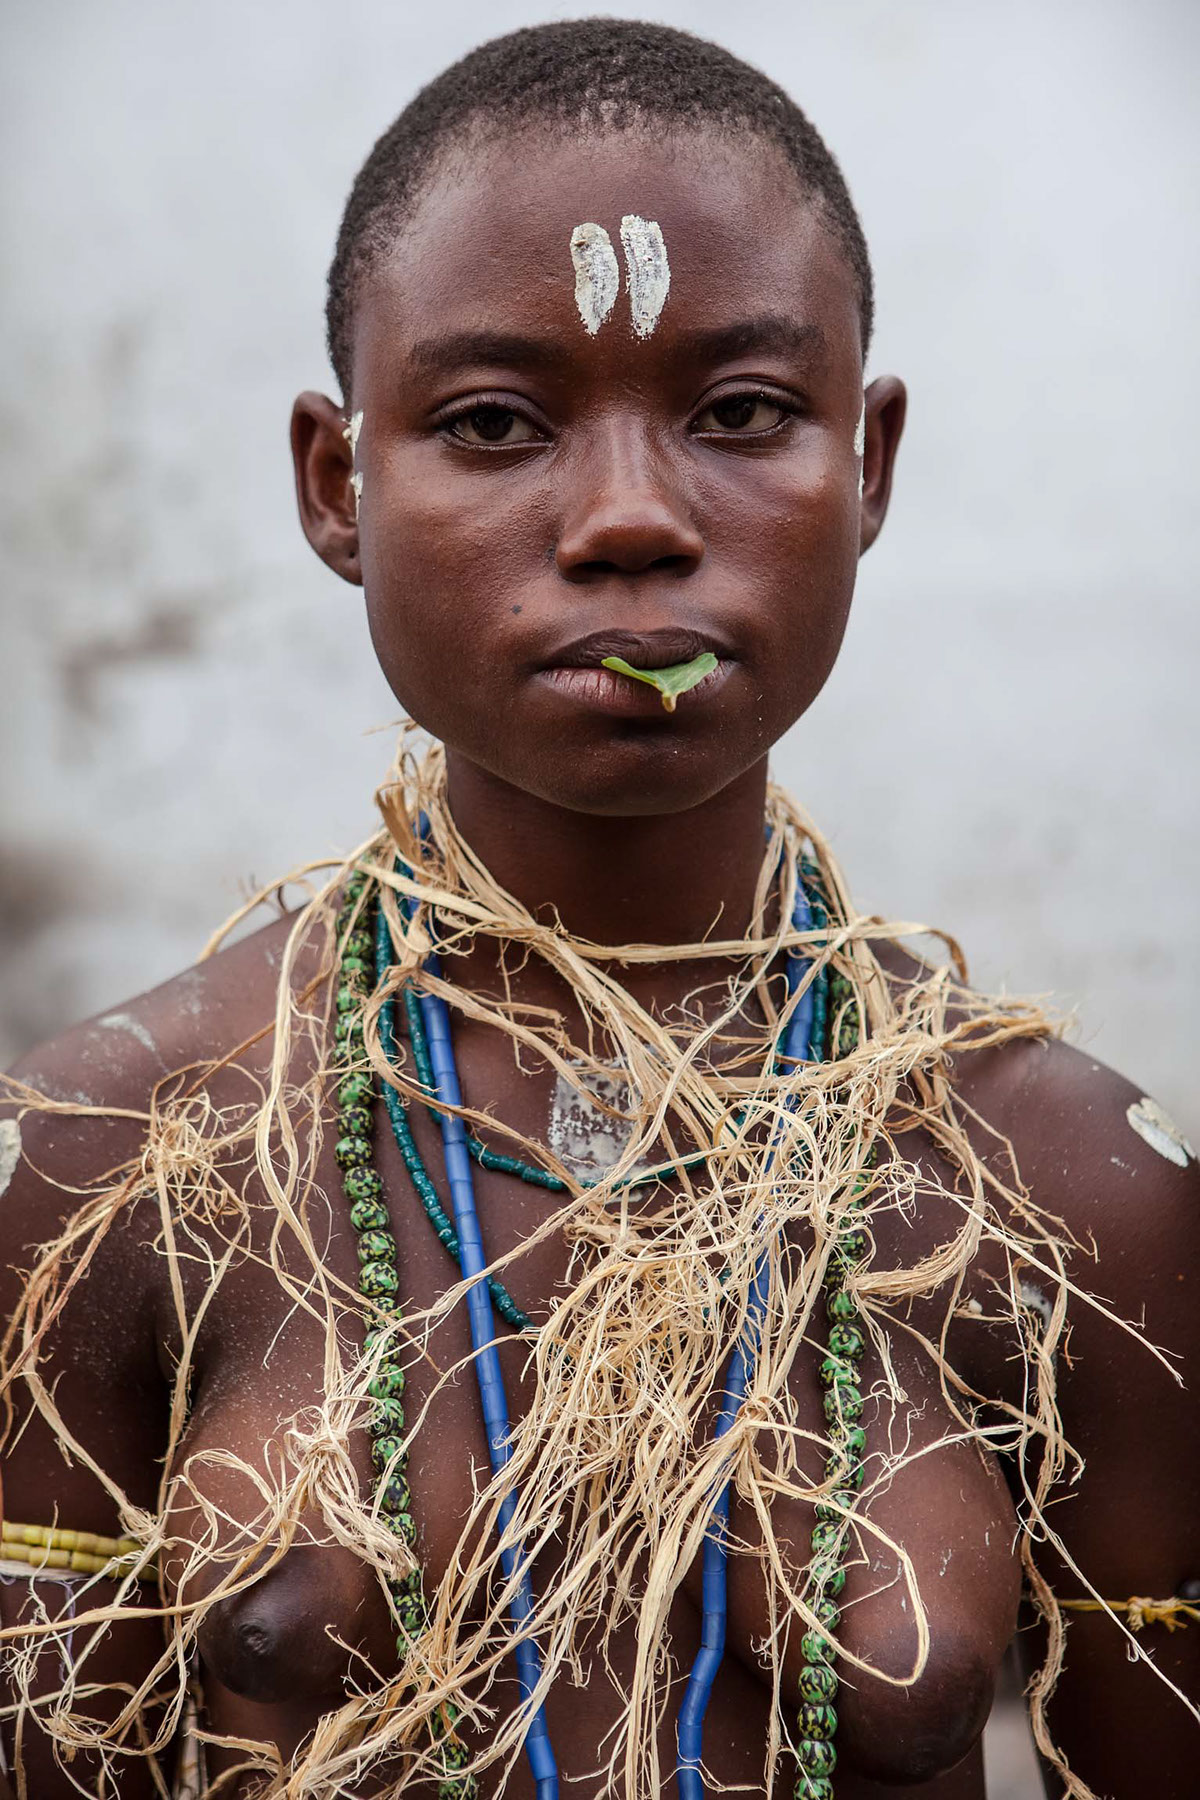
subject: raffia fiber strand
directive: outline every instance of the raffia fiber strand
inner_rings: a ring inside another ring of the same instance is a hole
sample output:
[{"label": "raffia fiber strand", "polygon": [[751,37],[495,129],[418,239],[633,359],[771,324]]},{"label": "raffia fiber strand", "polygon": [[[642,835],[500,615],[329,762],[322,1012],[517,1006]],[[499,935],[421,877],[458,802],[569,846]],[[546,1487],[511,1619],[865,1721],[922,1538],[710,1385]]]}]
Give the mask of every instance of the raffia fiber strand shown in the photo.
[{"label": "raffia fiber strand", "polygon": [[[544,1659],[539,1701],[555,1679],[602,1679],[613,1632],[632,1623],[637,1660],[619,1723],[599,1752],[610,1792],[655,1800],[673,1771],[659,1767],[655,1739],[674,1669],[666,1620],[685,1573],[700,1553],[713,1489],[728,1471],[760,1541],[733,1548],[759,1557],[768,1574],[770,1631],[762,1652],[777,1698],[786,1633],[813,1624],[804,1578],[775,1537],[772,1503],[821,1499],[829,1486],[802,1473],[824,1444],[798,1424],[789,1377],[816,1360],[814,1308],[852,1189],[877,1149],[861,1221],[920,1202],[935,1178],[899,1155],[896,1138],[919,1126],[951,1163],[960,1229],[913,1268],[859,1268],[848,1282],[866,1318],[885,1396],[902,1399],[890,1345],[896,1331],[916,1337],[936,1368],[953,1427],[936,1446],[969,1440],[1016,1455],[1023,1490],[1020,1555],[1050,1646],[1030,1694],[1035,1739],[1076,1800],[1091,1796],[1053,1746],[1044,1712],[1064,1657],[1062,1612],[1036,1561],[1042,1542],[1066,1554],[1045,1513],[1052,1491],[1077,1470],[1056,1407],[1054,1369],[1070,1297],[1095,1305],[1066,1276],[1064,1232],[1028,1200],[1008,1154],[980,1159],[950,1080],[948,1058],[1052,1029],[1038,1006],[972,995],[957,945],[905,983],[885,976],[873,947],[926,929],[855,914],[828,847],[794,805],[773,788],[754,920],[746,939],[669,947],[588,945],[530,913],[499,887],[453,828],[438,747],[418,756],[406,735],[393,778],[378,797],[386,828],[337,869],[307,866],[310,896],[296,915],[279,972],[270,1075],[238,1105],[217,1109],[206,1092],[217,1063],[180,1071],[150,1096],[141,1157],[97,1180],[37,1260],[3,1348],[8,1392],[21,1383],[66,1450],[104,1482],[122,1530],[143,1548],[114,1596],[77,1584],[73,1656],[54,1695],[33,1698],[38,1658],[62,1642],[68,1625],[36,1594],[31,1617],[3,1634],[15,1681],[18,1738],[35,1712],[65,1761],[87,1748],[119,1782],[122,1759],[138,1755],[160,1770],[186,1704],[198,1629],[213,1607],[250,1588],[298,1542],[344,1545],[386,1581],[405,1574],[412,1560],[360,1487],[348,1446],[365,1427],[373,1359],[355,1353],[367,1301],[324,1266],[315,1211],[331,1061],[330,982],[299,979],[315,948],[326,974],[335,966],[338,893],[355,864],[377,878],[397,961],[366,1011],[370,1063],[414,1105],[428,1101],[408,1063],[386,1068],[378,1041],[379,1007],[409,980],[443,994],[458,1014],[487,1025],[578,1087],[619,1065],[633,1095],[632,1132],[618,1162],[593,1189],[502,1120],[466,1105],[462,1115],[494,1140],[554,1170],[569,1189],[527,1241],[491,1265],[499,1274],[534,1241],[564,1236],[571,1266],[530,1349],[537,1391],[514,1431],[508,1475],[480,1486],[445,1577],[430,1595],[430,1623],[401,1674],[353,1663],[345,1705],[325,1715],[288,1768],[272,1745],[233,1744],[270,1795],[329,1800],[378,1772],[393,1796],[438,1778],[428,1720],[449,1699],[461,1704],[476,1768],[499,1782],[520,1753],[525,1713],[497,1710],[489,1696],[512,1645],[495,1519],[510,1480],[522,1496],[507,1541],[554,1552],[528,1625]],[[156,1509],[138,1509],[69,1432],[38,1369],[47,1335],[115,1225],[152,1205],[182,1344]],[[201,1321],[234,1259],[257,1261],[323,1332],[322,1402],[283,1422],[258,1468],[228,1453],[185,1454],[190,1372]],[[1026,1401],[999,1427],[976,1422],[977,1395],[947,1363],[946,1336],[968,1269],[984,1240],[1001,1247],[1009,1275],[996,1300],[1025,1343]],[[780,954],[795,944],[848,979],[868,1027],[859,1049],[828,1063],[776,1074]],[[444,969],[480,933],[503,944],[507,968],[535,955],[562,977],[584,1022],[571,1033],[559,1015],[422,973],[435,930]],[[111,1621],[149,1613],[164,1620],[164,1652],[108,1723],[88,1716],[89,1657]],[[685,1030],[649,1016],[620,985],[623,966],[727,957],[730,977]],[[708,1429],[710,1401],[745,1320],[757,1258],[765,1247],[771,1276],[760,1351],[737,1424],[718,1445]],[[856,1514],[854,1537],[884,1543],[897,1558],[918,1636],[913,1665],[894,1685],[918,1680],[929,1649],[928,1625],[914,1569],[902,1546]],[[814,856],[830,906],[829,930],[797,934],[789,925],[800,852]],[[708,1162],[637,1198],[613,1185],[636,1165],[700,1146],[713,1146]],[[408,1307],[397,1330],[409,1357],[429,1359],[428,1336],[465,1293],[456,1280],[426,1308]],[[234,1469],[257,1498],[229,1519],[205,1491],[206,1469]],[[944,1330],[931,1342],[897,1312],[897,1301],[937,1292],[945,1298]],[[1034,1323],[1020,1301],[1019,1271],[1032,1267],[1055,1289],[1050,1324]],[[917,1452],[873,1452],[864,1502]],[[23,1108],[70,1116],[101,1112],[9,1087]],[[788,1727],[777,1707],[763,1777],[769,1794]],[[155,1607],[135,1577],[169,1569]],[[203,1300],[189,1307],[188,1262],[204,1270]],[[271,1225],[264,1249],[250,1227],[264,1206]],[[407,1428],[419,1455],[424,1409]],[[188,1519],[187,1537],[170,1536],[170,1515]],[[462,1370],[439,1370],[435,1395]]]}]

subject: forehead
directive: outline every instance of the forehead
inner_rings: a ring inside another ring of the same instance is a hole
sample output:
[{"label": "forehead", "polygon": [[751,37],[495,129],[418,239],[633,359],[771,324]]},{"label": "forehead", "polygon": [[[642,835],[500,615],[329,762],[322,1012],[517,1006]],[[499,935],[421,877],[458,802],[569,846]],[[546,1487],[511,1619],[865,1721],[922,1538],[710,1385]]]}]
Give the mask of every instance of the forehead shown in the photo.
[{"label": "forehead", "polygon": [[[371,334],[366,315],[409,342],[436,332],[536,330],[585,339],[574,297],[571,233],[583,222],[604,226],[621,258],[620,224],[627,213],[655,221],[662,230],[670,266],[670,291],[654,341],[669,342],[676,328],[718,325],[764,314],[784,315],[820,332],[834,361],[861,356],[858,300],[853,277],[833,237],[780,151],[755,139],[731,140],[709,133],[666,134],[654,142],[640,132],[563,136],[530,133],[465,150],[441,162],[392,250],[378,264],[363,293],[358,326]],[[633,338],[624,296],[596,340],[634,355],[651,347]]]}]

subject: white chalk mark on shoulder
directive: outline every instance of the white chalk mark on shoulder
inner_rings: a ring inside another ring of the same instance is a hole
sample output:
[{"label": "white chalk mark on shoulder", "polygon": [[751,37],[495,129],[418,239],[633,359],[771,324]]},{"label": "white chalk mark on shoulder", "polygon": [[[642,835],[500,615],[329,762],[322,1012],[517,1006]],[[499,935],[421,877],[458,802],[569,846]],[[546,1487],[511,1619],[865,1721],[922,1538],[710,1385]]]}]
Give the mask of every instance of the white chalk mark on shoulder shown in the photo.
[{"label": "white chalk mark on shoulder", "polygon": [[1196,1152],[1170,1117],[1158,1103],[1148,1096],[1144,1096],[1127,1108],[1126,1117],[1133,1130],[1157,1153],[1178,1166],[1185,1167],[1190,1159],[1195,1159]]},{"label": "white chalk mark on shoulder", "polygon": [[7,1191],[20,1160],[21,1152],[21,1136],[19,1122],[15,1119],[0,1120],[0,1197]]},{"label": "white chalk mark on shoulder", "polygon": [[639,337],[647,337],[653,333],[667,298],[670,282],[670,271],[664,239],[658,223],[635,215],[624,215],[621,224],[621,236],[625,257],[633,327]]},{"label": "white chalk mark on shoulder", "polygon": [[575,299],[582,322],[590,335],[595,335],[613,308],[619,292],[620,270],[610,236],[604,227],[591,221],[576,226],[571,236],[570,247],[575,276]]},{"label": "white chalk mark on shoulder", "polygon": [[122,1010],[104,1015],[97,1022],[101,1028],[123,1032],[132,1037],[154,1056],[159,1057],[159,1050],[154,1038],[148,1029],[132,1015]]}]

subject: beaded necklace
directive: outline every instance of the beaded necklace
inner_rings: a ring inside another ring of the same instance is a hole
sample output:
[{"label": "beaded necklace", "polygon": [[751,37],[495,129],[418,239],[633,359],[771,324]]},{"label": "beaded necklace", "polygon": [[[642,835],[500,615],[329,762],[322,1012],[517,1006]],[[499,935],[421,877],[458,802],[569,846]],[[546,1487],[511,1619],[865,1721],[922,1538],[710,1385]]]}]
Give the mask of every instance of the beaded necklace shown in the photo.
[{"label": "beaded necklace", "polygon": [[[833,1668],[847,1526],[863,1477],[862,1399],[857,1375],[866,1340],[844,1278],[867,1250],[865,1235],[854,1227],[837,1238],[825,1280],[829,1349],[820,1369],[831,1448],[825,1471],[836,1490],[816,1507],[808,1601],[819,1628],[802,1636],[795,1800],[832,1800],[838,1679]],[[398,1252],[372,1150],[374,1079],[365,1053],[363,1018],[372,971],[380,980],[391,962],[390,933],[367,877],[356,871],[347,884],[337,923],[342,946],[336,997],[339,1134],[335,1149],[357,1239],[360,1291],[378,1313],[398,1314]],[[471,1282],[466,1295],[492,1468],[498,1473],[510,1456],[507,1406],[496,1350],[492,1304],[517,1331],[536,1329],[499,1282],[488,1276],[474,1205],[471,1161],[558,1192],[567,1185],[548,1172],[491,1150],[468,1134],[461,1118],[436,1107],[458,1230],[445,1212],[415,1144],[404,1102],[390,1083],[383,1083],[384,1100],[405,1167],[437,1236]],[[701,1644],[680,1711],[678,1780],[681,1800],[702,1800],[700,1761],[702,1719],[724,1648],[729,1481],[715,1498],[705,1539]],[[390,1325],[370,1326],[363,1348],[380,1354],[368,1391],[375,1403],[369,1419],[380,1518],[411,1548],[416,1539],[404,1443],[404,1374]],[[816,978],[798,1002],[779,1054],[792,1064],[824,1054],[829,1000],[833,999],[837,1053],[845,1054],[859,1042],[858,1010],[848,983],[836,975]],[[462,1107],[447,1008],[438,996],[404,992],[417,1076],[433,1100]],[[442,1764],[437,1800],[474,1800],[478,1784],[464,1769],[470,1753],[455,1729],[458,1710],[448,1701],[434,1713],[430,1729]],[[742,1401],[766,1296],[765,1256],[752,1284],[746,1329],[728,1368],[717,1437],[730,1430]],[[389,1584],[402,1661],[428,1619],[420,1566]],[[557,1800],[558,1780],[542,1707],[532,1711],[525,1740],[539,1800]],[[532,1592],[517,1550],[507,1546],[500,1559],[514,1592],[509,1613],[519,1628],[532,1612]],[[522,1693],[528,1702],[541,1676],[537,1645],[525,1637],[513,1649]],[[828,923],[812,870],[805,868],[813,894],[811,905],[798,882],[796,929]],[[388,1001],[380,1014],[381,1047],[391,1063],[396,1049],[394,1004]],[[638,1174],[621,1185],[647,1185],[705,1157],[702,1151],[665,1168]],[[788,957],[788,995],[794,994],[806,966],[799,957]],[[498,1514],[502,1533],[515,1512],[518,1497],[510,1490]],[[860,1177],[850,1205],[861,1205],[866,1175]]]}]

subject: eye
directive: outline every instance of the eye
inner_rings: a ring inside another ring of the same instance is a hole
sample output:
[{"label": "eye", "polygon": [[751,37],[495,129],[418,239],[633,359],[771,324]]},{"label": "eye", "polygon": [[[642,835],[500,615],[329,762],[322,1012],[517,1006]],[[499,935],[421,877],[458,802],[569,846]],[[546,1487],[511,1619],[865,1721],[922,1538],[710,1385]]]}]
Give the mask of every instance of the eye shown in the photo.
[{"label": "eye", "polygon": [[693,429],[701,433],[721,432],[748,436],[766,433],[775,429],[790,415],[790,409],[780,401],[759,392],[742,392],[723,396],[708,406],[696,418]]},{"label": "eye", "polygon": [[497,404],[486,404],[476,406],[448,421],[447,428],[453,436],[468,444],[507,446],[535,441],[539,436],[530,422],[511,409]]}]

